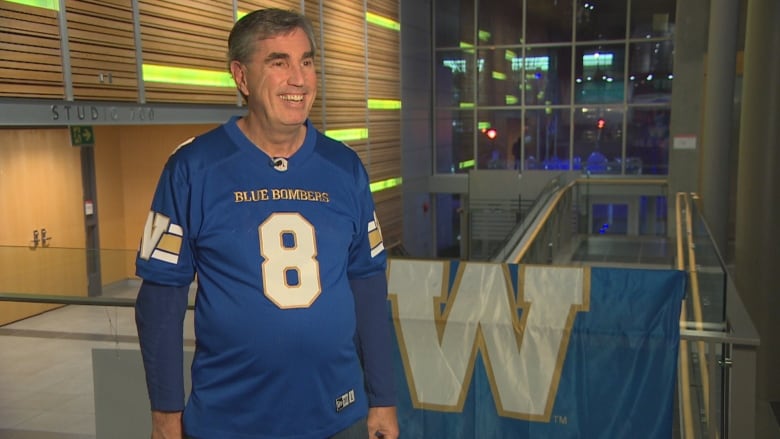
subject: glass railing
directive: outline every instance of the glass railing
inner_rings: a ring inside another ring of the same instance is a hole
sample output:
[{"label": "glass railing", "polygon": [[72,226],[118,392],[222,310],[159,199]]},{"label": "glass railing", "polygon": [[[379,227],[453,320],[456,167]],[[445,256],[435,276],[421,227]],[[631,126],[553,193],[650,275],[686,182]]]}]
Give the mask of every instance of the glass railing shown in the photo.
[{"label": "glass railing", "polygon": [[[36,437],[57,439],[122,438],[126,431],[138,431],[138,424],[147,425],[149,417],[146,389],[137,385],[144,382],[134,319],[134,305],[140,281],[130,275],[135,251],[125,250],[104,250],[97,254],[81,249],[46,247],[22,247],[0,246],[0,377],[0,437]],[[194,342],[192,311],[188,311],[185,323],[185,349],[193,350]],[[99,277],[86,271],[91,261],[99,260],[102,269]],[[89,288],[90,280],[102,278],[114,280],[97,288]]]},{"label": "glass railing", "polygon": [[[537,211],[536,218],[524,226],[499,254],[502,261],[525,264],[564,265],[572,264],[675,268],[686,271],[689,279],[680,319],[681,334],[676,405],[677,418],[675,438],[707,438],[752,437],[755,388],[753,377],[755,373],[755,350],[760,340],[747,314],[699,209],[697,195],[680,194],[667,198],[665,181],[614,179],[580,178],[563,187],[534,207]],[[628,204],[636,212],[623,215],[627,224],[619,233],[597,220],[597,204]],[[667,224],[666,217],[673,218],[673,224]],[[671,211],[663,209],[668,200]],[[650,208],[642,204],[652,200]]]},{"label": "glass railing", "polygon": [[596,178],[585,176],[562,181],[551,187],[555,190],[540,196],[527,217],[517,227],[493,261],[532,264],[630,264],[646,266],[651,265],[672,267],[674,259],[673,249],[668,239],[666,180],[649,178],[604,177]]}]

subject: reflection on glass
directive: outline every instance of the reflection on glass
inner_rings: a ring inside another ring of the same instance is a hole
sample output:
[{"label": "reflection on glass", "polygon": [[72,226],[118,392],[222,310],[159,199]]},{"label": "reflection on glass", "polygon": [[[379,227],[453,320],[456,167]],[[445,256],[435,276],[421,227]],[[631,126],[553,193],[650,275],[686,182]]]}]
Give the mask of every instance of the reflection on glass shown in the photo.
[{"label": "reflection on glass", "polygon": [[494,1],[483,1],[479,1],[479,7],[477,13],[478,21],[479,25],[477,34],[478,44],[483,45],[492,45],[494,44],[503,45],[522,44],[523,5],[521,1],[506,2]]},{"label": "reflection on glass", "polygon": [[631,108],[628,113],[627,130],[626,161],[639,164],[639,174],[659,174],[664,175],[668,173],[669,134],[670,108]]},{"label": "reflection on glass", "polygon": [[575,65],[575,103],[586,103],[590,104],[622,102],[624,97],[624,45],[599,45],[595,46],[580,47],[576,48]]},{"label": "reflection on glass", "polygon": [[571,63],[571,47],[528,48],[524,61],[521,57],[514,62],[516,68],[525,67],[525,104],[530,105],[551,105],[570,104],[571,76],[572,72]]},{"label": "reflection on glass", "polygon": [[631,11],[630,33],[632,38],[652,38],[656,37],[667,38],[673,38],[675,20],[676,0],[656,0],[652,1],[636,1],[632,2]]},{"label": "reflection on glass", "polygon": [[531,1],[527,3],[527,15],[526,42],[530,44],[539,43],[546,43],[567,42],[572,40],[572,1]]},{"label": "reflection on glass", "polygon": [[480,110],[478,114],[477,169],[519,169],[519,154],[522,125],[522,112],[518,110]]},{"label": "reflection on glass", "polygon": [[653,42],[632,43],[630,47],[629,62],[629,86],[628,90],[630,103],[648,103],[671,102],[671,95],[673,75],[673,43],[669,41],[651,41]]},{"label": "reflection on glass", "polygon": [[659,236],[664,237],[667,235],[667,225],[668,211],[667,200],[665,196],[642,196],[639,200],[639,235]]},{"label": "reflection on glass", "polygon": [[474,77],[476,70],[475,51],[461,51],[440,51],[436,53],[436,80],[435,84],[436,90],[436,103],[437,107],[473,108],[475,102],[474,83]]},{"label": "reflection on glass", "polygon": [[[668,152],[666,148],[668,126],[673,78],[673,46],[676,0],[641,1],[613,0],[515,0],[511,2],[490,2],[486,0],[446,1],[434,1],[436,26],[435,94],[438,128],[436,172],[457,173],[472,169],[532,169],[551,170],[570,169],[593,173],[666,174],[668,165]],[[652,111],[652,123],[641,114]],[[487,129],[493,127],[496,137],[488,137]]]},{"label": "reflection on glass", "polygon": [[479,105],[501,106],[506,105],[519,105],[521,93],[522,73],[514,51],[503,49],[495,50],[479,50],[478,55],[478,87],[477,92]]},{"label": "reflection on glass", "polygon": [[[585,174],[620,174],[623,166],[622,149],[623,135],[622,128],[623,112],[617,108],[603,107],[583,107],[575,110],[574,115],[575,126],[574,131],[574,161],[581,164],[581,168]],[[634,169],[627,162],[626,173],[637,173]]]},{"label": "reflection on glass", "polygon": [[[524,160],[524,169],[539,170],[563,170],[570,169],[569,140],[570,124],[570,109],[540,109],[538,110],[527,110],[525,117],[525,126],[521,153]],[[575,161],[573,169],[579,169],[580,163]]]},{"label": "reflection on glass", "polygon": [[474,146],[474,125],[473,110],[445,110],[439,109],[437,113],[436,132],[436,173],[465,173],[475,167]]},{"label": "reflection on glass", "polygon": [[628,2],[625,0],[577,0],[577,4],[575,12],[576,16],[576,41],[608,40],[626,39],[626,22],[627,6]]},{"label": "reflection on glass", "polygon": [[608,235],[624,235],[628,233],[628,204],[593,204],[592,206],[592,223],[591,234]]},{"label": "reflection on glass", "polygon": [[474,0],[461,0],[456,2],[444,1],[435,1],[435,28],[436,36],[435,45],[440,48],[449,47],[463,47],[463,44],[468,44],[473,46],[476,43],[474,33]]}]

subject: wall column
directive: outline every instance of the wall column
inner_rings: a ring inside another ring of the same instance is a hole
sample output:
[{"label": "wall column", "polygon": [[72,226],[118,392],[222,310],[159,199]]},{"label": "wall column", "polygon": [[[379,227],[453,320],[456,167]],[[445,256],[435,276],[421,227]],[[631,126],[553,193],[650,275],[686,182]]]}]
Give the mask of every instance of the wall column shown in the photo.
[{"label": "wall column", "polygon": [[776,378],[780,365],[780,320],[776,317],[780,306],[780,270],[777,265],[780,254],[780,158],[780,72],[780,57],[776,56],[780,45],[780,3],[776,0],[750,0],[748,4],[745,42],[742,110],[740,124],[735,253],[735,281],[739,292],[758,330],[761,342],[758,353],[757,390],[757,432],[766,431],[767,423],[776,422],[761,408],[771,401],[780,401],[780,381]]},{"label": "wall column", "polygon": [[[670,125],[670,135],[672,139],[669,154],[669,167],[668,180],[669,184],[668,235],[673,238],[676,232],[674,203],[676,192],[699,192],[698,182],[699,178],[701,140],[700,135],[703,110],[703,92],[702,80],[705,70],[704,59],[707,47],[709,0],[686,0],[677,2],[676,16],[678,20],[675,27],[674,46],[674,85],[672,89],[672,107]],[[695,149],[681,148],[673,140],[679,136],[693,136],[697,138]]]},{"label": "wall column", "polygon": [[729,162],[729,151],[732,146],[732,116],[736,70],[737,37],[739,13],[739,2],[732,0],[711,0],[709,19],[708,46],[706,66],[704,126],[702,135],[701,192],[703,204],[703,213],[719,250],[725,259],[727,251],[730,185],[729,178],[729,167],[735,165]]}]

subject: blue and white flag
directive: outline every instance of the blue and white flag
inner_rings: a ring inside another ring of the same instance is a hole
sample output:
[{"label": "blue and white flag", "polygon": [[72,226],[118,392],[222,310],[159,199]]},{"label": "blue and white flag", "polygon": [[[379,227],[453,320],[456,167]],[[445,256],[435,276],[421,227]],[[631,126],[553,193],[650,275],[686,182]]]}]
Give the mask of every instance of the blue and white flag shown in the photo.
[{"label": "blue and white flag", "polygon": [[667,270],[535,266],[446,261],[391,260],[388,275],[390,300],[397,344],[396,367],[401,430],[403,439],[464,438],[495,439],[554,438],[671,438],[679,340],[679,315],[687,278],[683,271]]}]

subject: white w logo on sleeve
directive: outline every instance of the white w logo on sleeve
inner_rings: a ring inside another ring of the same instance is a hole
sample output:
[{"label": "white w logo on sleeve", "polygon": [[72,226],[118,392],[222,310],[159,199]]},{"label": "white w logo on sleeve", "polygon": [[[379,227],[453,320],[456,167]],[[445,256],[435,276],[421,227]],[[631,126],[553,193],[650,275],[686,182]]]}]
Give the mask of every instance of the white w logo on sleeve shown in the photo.
[{"label": "white w logo on sleeve", "polygon": [[481,352],[499,414],[506,417],[549,422],[576,313],[589,310],[589,269],[578,267],[521,266],[518,299],[514,294],[507,265],[478,263],[460,263],[451,292],[448,296],[449,262],[393,260],[389,272],[389,291],[400,349],[414,407],[450,412],[461,412],[472,376],[477,352]]},{"label": "white w logo on sleeve", "polygon": [[182,242],[183,230],[179,225],[172,224],[170,218],[157,212],[150,211],[147,218],[144,228],[139,253],[139,257],[144,260],[155,259],[173,264],[177,264]]}]

